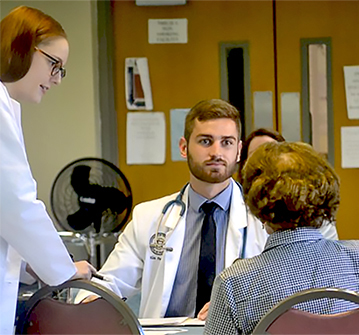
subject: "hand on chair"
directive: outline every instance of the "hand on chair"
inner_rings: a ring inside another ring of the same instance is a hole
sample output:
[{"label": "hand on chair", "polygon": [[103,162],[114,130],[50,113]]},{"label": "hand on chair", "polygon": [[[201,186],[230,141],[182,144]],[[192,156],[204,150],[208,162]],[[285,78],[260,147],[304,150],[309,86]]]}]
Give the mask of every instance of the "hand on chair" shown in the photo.
[{"label": "hand on chair", "polygon": [[74,263],[77,269],[77,270],[76,274],[70,279],[85,279],[90,280],[93,274],[97,272],[97,270],[90,264],[86,261],[79,261]]},{"label": "hand on chair", "polygon": [[34,279],[38,281],[42,284],[45,284],[37,275],[28,263],[26,263],[26,272],[31,275]]},{"label": "hand on chair", "polygon": [[81,303],[88,303],[93,301],[99,298],[98,296],[94,295],[89,295],[89,296],[82,300]]}]

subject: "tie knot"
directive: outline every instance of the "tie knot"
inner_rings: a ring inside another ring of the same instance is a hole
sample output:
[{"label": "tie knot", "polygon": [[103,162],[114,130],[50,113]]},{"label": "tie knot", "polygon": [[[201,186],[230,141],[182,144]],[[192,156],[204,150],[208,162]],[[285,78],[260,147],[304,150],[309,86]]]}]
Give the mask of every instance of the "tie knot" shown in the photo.
[{"label": "tie knot", "polygon": [[207,215],[209,215],[213,214],[215,210],[218,206],[215,202],[204,202],[206,203],[202,204],[201,208],[203,212]]}]

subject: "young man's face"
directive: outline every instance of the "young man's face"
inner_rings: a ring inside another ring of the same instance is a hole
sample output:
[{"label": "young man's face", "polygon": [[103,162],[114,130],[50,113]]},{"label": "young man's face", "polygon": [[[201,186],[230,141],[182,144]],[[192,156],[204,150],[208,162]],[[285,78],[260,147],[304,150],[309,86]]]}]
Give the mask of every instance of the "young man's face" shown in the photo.
[{"label": "young man's face", "polygon": [[180,148],[182,156],[187,158],[190,171],[194,177],[202,181],[210,183],[220,183],[226,180],[232,176],[236,169],[236,164],[239,160],[239,156],[241,147],[241,143],[238,137],[238,132],[236,124],[233,120],[224,118],[200,122],[196,118],[193,130],[190,136],[189,144],[183,137],[180,142]]}]

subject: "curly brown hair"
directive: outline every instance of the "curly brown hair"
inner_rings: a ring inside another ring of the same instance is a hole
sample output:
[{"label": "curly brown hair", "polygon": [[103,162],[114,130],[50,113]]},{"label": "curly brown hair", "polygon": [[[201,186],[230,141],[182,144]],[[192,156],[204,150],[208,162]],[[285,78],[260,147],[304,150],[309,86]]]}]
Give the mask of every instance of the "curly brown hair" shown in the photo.
[{"label": "curly brown hair", "polygon": [[269,225],[274,231],[279,230],[294,229],[298,227],[320,227],[324,221],[334,222],[340,199],[339,189],[340,185],[339,177],[329,163],[309,145],[304,143],[270,142],[260,146],[248,159],[243,171],[243,189],[246,203],[253,214],[263,222]]}]

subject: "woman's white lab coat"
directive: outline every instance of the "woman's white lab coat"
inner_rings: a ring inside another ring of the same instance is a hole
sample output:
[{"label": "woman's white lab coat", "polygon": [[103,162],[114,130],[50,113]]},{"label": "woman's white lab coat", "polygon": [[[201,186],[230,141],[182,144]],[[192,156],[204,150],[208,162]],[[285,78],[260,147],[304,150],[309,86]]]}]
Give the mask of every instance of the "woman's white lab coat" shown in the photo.
[{"label": "woman's white lab coat", "polygon": [[51,285],[57,285],[71,278],[75,274],[76,269],[69,256],[67,251],[46,211],[43,203],[37,199],[36,183],[32,176],[26,155],[23,139],[21,123],[21,112],[20,105],[9,96],[5,86],[0,81],[0,335],[13,334],[13,328],[21,264],[24,259],[45,283]]},{"label": "woman's white lab coat", "polygon": [[[156,318],[164,316],[169,302],[184,242],[186,213],[179,219],[180,206],[173,206],[163,220],[164,225],[159,228],[160,233],[167,232],[166,247],[174,248],[172,252],[165,251],[163,256],[156,248],[150,246],[153,242],[161,212],[166,203],[176,198],[177,193],[163,198],[141,204],[135,207],[133,213],[133,219],[119,237],[118,243],[101,270],[112,282],[107,284],[117,294],[124,297],[132,296],[141,290],[141,299],[139,316],[143,318]],[[250,257],[259,254],[263,249],[267,236],[261,225],[256,220],[248,223],[246,210],[240,190],[237,184],[232,180],[233,188],[225,251],[225,267],[230,265],[241,255],[243,239],[242,229],[248,225],[247,232],[247,240],[245,252],[245,257]],[[183,198],[187,209],[188,197],[188,186],[184,193]],[[82,299],[84,295],[77,298]]]}]

